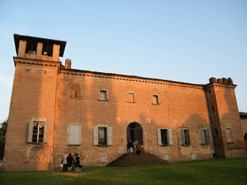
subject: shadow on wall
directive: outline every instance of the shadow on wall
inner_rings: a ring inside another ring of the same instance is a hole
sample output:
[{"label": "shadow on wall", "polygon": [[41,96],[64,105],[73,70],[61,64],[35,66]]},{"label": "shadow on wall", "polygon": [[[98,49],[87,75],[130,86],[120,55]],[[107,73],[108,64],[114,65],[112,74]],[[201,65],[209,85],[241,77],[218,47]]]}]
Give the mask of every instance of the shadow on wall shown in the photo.
[{"label": "shadow on wall", "polygon": [[[59,165],[63,155],[66,152],[74,154],[74,153],[78,153],[81,159],[81,164],[84,166],[94,166],[99,165],[100,158],[107,160],[100,164],[105,165],[108,159],[114,157],[117,150],[118,150],[117,145],[122,144],[123,140],[120,142],[121,135],[117,134],[116,123],[117,125],[117,106],[118,102],[113,93],[113,85],[111,80],[107,78],[103,78],[95,77],[95,74],[80,71],[74,72],[71,70],[62,70],[62,72],[59,76],[57,95],[56,127],[55,142],[55,147],[56,165]],[[70,143],[70,136],[72,134],[71,127],[79,128],[80,132],[80,143],[76,144]],[[110,141],[110,137],[111,133],[113,137],[113,141]],[[78,74],[73,76],[71,73]],[[111,147],[117,147],[114,149]],[[114,145],[110,144],[113,142]]]}]

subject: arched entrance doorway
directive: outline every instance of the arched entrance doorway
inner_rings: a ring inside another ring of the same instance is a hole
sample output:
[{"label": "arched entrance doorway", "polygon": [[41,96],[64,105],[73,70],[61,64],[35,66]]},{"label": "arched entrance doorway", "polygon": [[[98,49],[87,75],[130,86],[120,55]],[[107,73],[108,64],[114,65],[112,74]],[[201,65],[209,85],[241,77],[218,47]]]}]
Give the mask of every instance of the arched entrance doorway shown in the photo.
[{"label": "arched entrance doorway", "polygon": [[141,124],[135,123],[131,123],[128,125],[127,132],[127,142],[128,144],[131,139],[132,142],[138,140],[139,142],[143,142],[142,133],[142,129],[140,125]]}]

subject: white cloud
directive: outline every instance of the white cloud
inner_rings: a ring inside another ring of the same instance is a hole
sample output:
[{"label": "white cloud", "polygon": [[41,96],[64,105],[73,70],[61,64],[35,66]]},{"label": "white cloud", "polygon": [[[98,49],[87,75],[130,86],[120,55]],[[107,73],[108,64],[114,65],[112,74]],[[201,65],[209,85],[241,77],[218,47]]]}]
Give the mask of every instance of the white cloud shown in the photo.
[{"label": "white cloud", "polygon": [[12,90],[13,83],[13,79],[5,75],[0,73],[0,83],[7,87],[9,90]]}]

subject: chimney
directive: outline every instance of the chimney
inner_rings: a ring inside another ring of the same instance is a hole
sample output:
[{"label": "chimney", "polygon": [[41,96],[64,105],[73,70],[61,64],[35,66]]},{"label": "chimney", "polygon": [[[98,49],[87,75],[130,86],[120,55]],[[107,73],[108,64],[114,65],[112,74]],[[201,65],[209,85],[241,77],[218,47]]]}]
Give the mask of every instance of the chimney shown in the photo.
[{"label": "chimney", "polygon": [[65,68],[67,69],[71,69],[71,60],[70,59],[66,59],[65,64]]}]

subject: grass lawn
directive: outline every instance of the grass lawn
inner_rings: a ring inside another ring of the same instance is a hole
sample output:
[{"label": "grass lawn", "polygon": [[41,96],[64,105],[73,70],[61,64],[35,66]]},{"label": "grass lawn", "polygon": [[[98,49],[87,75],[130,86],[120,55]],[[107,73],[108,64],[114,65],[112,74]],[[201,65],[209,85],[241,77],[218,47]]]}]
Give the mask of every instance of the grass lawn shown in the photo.
[{"label": "grass lawn", "polygon": [[0,172],[0,184],[6,185],[22,185],[38,185],[47,184],[51,185],[72,184],[115,184],[119,185],[124,184],[136,184],[140,185],[145,184],[154,184],[152,185],[163,184],[181,185],[188,184],[192,185],[195,184],[220,184],[224,185],[233,184],[247,184],[247,158],[240,158],[236,159],[223,159],[199,161],[181,162],[174,164],[151,166],[127,167],[94,167],[82,168],[81,172],[47,172],[43,171],[35,172],[37,171],[25,172]]}]

